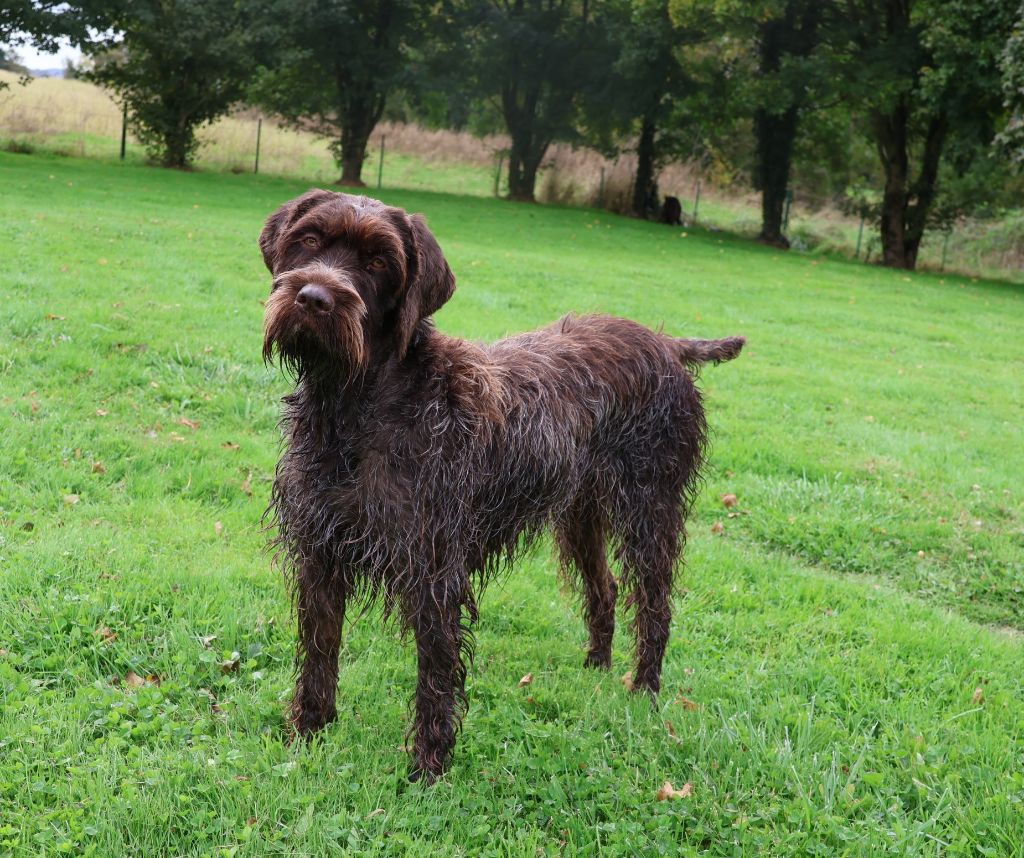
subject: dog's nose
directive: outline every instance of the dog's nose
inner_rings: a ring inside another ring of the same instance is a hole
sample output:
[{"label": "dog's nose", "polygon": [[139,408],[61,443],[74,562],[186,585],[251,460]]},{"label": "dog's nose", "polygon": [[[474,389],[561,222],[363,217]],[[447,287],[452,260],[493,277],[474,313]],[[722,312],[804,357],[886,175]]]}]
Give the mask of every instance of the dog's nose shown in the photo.
[{"label": "dog's nose", "polygon": [[334,301],[330,291],[324,287],[313,283],[308,283],[301,288],[295,299],[296,304],[311,312],[328,313],[333,309]]}]

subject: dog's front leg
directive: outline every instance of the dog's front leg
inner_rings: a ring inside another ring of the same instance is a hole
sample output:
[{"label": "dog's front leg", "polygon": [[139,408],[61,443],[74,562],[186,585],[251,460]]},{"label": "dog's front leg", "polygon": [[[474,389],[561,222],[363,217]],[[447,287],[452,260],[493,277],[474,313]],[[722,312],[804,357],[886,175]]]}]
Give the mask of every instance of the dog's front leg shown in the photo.
[{"label": "dog's front leg", "polygon": [[299,633],[299,644],[297,656],[297,683],[291,707],[291,721],[299,736],[307,737],[336,718],[336,693],[338,674],[338,658],[345,607],[346,594],[338,579],[326,572],[322,566],[306,562],[300,567],[296,580],[296,596]]},{"label": "dog's front leg", "polygon": [[461,620],[467,592],[450,580],[424,584],[410,601],[408,618],[415,632],[418,658],[418,680],[415,700],[414,751],[410,780],[415,781],[425,778],[430,784],[443,774],[450,762],[460,718],[465,706],[466,648],[468,631],[463,629]]}]

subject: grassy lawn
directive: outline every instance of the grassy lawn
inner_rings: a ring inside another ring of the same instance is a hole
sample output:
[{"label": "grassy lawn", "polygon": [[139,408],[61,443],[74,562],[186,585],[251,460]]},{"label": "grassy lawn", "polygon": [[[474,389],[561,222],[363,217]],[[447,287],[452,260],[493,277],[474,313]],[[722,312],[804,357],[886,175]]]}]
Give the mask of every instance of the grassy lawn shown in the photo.
[{"label": "grassy lawn", "polygon": [[[255,243],[265,214],[308,185],[264,176],[168,172],[139,166],[0,153],[0,854],[181,855],[690,855],[1024,855],[1024,344],[1024,292],[1004,283],[901,273],[775,251],[717,233],[672,229],[579,210],[514,205],[490,199],[387,190],[386,201],[426,213],[460,280],[438,323],[444,330],[483,339],[527,329],[574,310],[616,312],[685,336],[748,335],[749,347],[738,361],[703,373],[715,445],[696,512],[658,707],[627,695],[619,678],[630,668],[629,641],[620,636],[610,675],[582,670],[584,628],[575,603],[557,587],[550,545],[543,544],[484,597],[468,715],[451,774],[432,790],[408,784],[402,743],[415,676],[414,653],[370,613],[346,627],[337,722],[310,748],[287,745],[281,716],[290,691],[294,628],[282,581],[268,563],[260,523],[278,450],[277,415],[286,380],[260,363],[262,300],[270,286]],[[666,779],[693,795],[658,803],[654,795]],[[731,517],[718,498],[728,491],[740,497]]]}]

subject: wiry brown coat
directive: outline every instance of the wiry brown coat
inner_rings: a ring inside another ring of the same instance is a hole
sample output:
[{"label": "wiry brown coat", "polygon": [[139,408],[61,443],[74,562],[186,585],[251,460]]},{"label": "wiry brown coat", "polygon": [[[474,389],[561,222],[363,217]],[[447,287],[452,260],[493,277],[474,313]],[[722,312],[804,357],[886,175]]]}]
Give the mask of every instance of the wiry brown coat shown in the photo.
[{"label": "wiry brown coat", "polygon": [[[299,734],[309,734],[334,719],[341,625],[347,605],[379,596],[416,638],[420,673],[415,701],[413,778],[440,776],[450,760],[465,699],[464,688],[478,588],[546,526],[553,525],[566,571],[583,592],[590,637],[587,665],[609,667],[617,589],[626,589],[637,645],[634,688],[656,693],[669,629],[673,568],[681,548],[685,514],[693,496],[707,438],[701,398],[687,365],[732,359],[744,340],[678,340],[622,319],[601,316],[569,317],[536,332],[481,346],[437,332],[429,317],[453,294],[455,278],[422,219],[362,197],[313,190],[272,214],[259,241],[275,284],[266,311],[264,356],[276,355],[296,374],[296,389],[285,400],[285,450],[277,470],[270,509],[277,525],[277,543],[293,578],[299,625],[298,677],[291,718]],[[610,542],[621,567],[617,582],[608,565],[606,547]]]}]

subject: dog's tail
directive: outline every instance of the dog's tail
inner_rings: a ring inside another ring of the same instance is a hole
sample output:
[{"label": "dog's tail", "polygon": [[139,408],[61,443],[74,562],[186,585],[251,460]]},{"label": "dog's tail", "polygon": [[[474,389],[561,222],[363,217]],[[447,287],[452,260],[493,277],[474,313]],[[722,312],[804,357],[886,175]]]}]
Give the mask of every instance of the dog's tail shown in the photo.
[{"label": "dog's tail", "polygon": [[739,355],[746,341],[744,337],[738,336],[714,340],[690,339],[675,339],[680,361],[692,365],[698,365],[713,361],[715,364],[733,359]]}]

